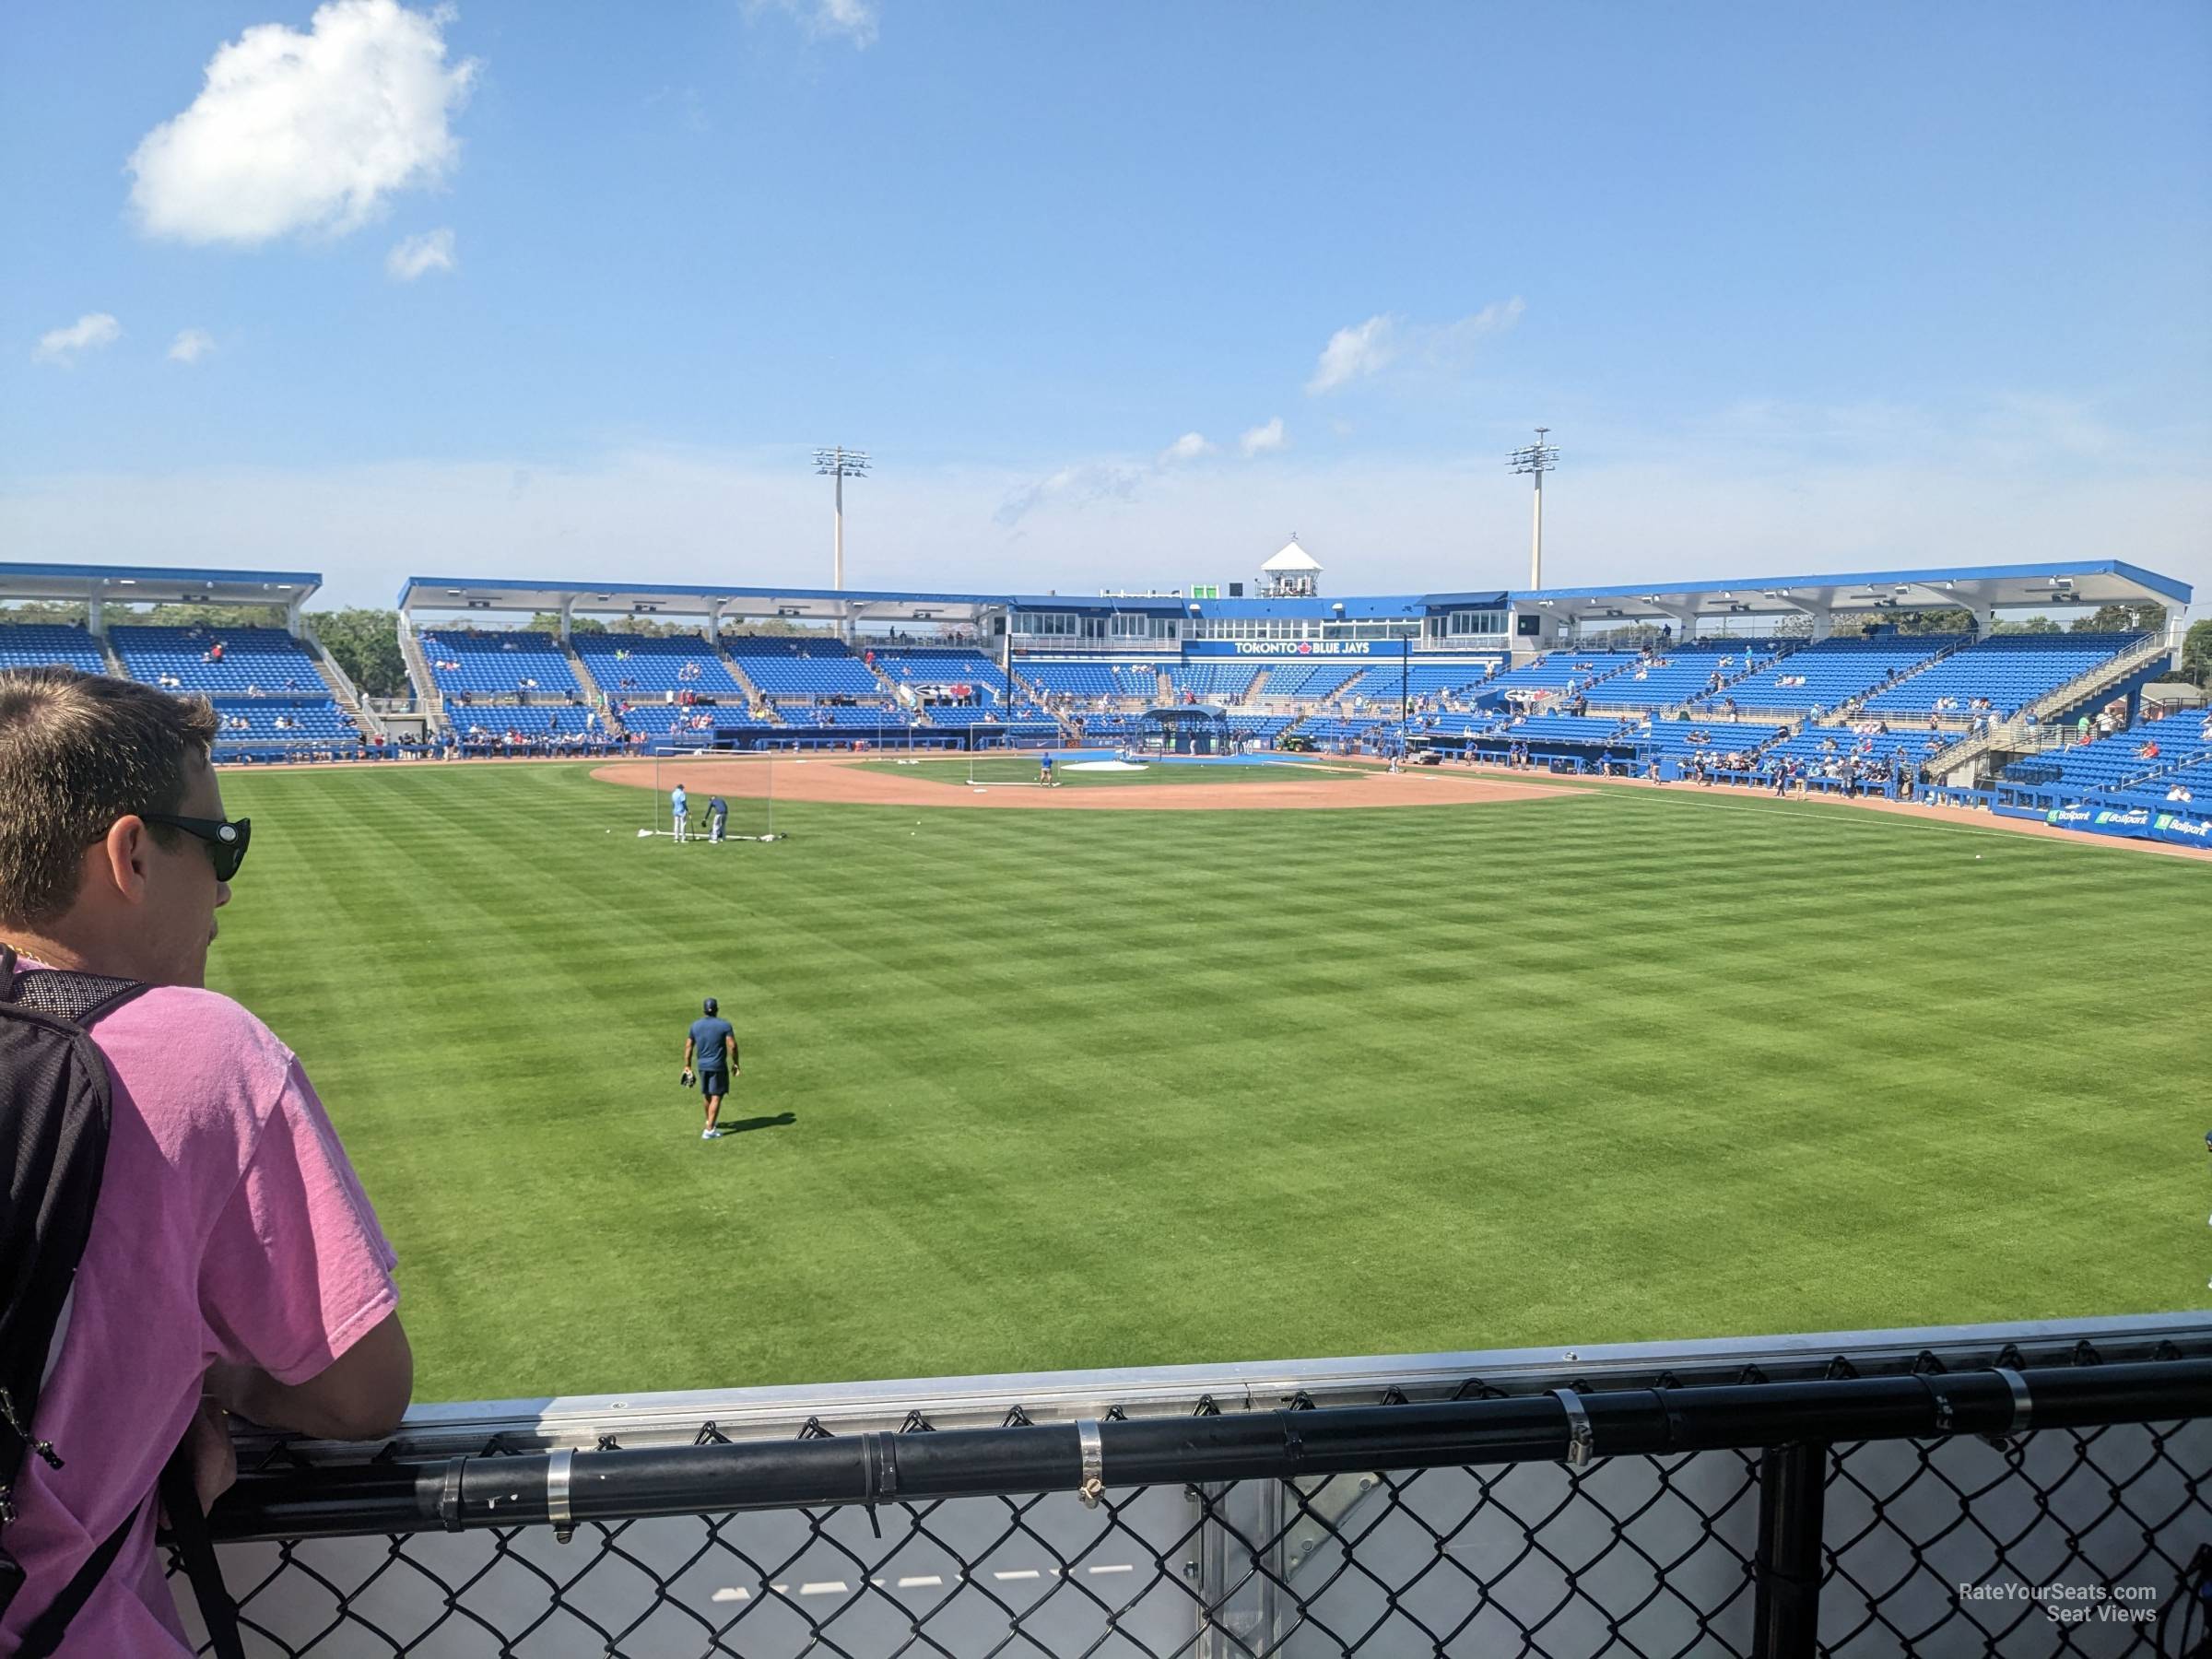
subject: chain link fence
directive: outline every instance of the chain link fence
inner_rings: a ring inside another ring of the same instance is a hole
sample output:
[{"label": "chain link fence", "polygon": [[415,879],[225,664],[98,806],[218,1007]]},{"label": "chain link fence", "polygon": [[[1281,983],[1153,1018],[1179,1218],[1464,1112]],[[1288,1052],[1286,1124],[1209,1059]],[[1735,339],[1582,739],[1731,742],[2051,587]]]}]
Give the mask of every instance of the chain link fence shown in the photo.
[{"label": "chain link fence", "polygon": [[1583,1357],[1461,1356],[1463,1361],[1339,1362],[1268,1373],[1101,1374],[822,1392],[819,1401],[731,1393],[678,1435],[687,1402],[523,1417],[447,1409],[382,1450],[271,1445],[213,1517],[252,1653],[335,1655],[1385,1655],[2212,1654],[2212,1323],[2104,1322],[2090,1335],[2053,1327],[1611,1349]]}]

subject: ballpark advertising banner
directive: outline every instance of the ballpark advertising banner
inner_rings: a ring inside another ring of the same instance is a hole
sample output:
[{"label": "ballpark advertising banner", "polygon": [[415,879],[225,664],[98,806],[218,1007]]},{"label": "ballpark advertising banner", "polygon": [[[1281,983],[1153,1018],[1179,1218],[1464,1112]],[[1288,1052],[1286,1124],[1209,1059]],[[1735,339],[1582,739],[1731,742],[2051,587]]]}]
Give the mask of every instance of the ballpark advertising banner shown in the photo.
[{"label": "ballpark advertising banner", "polygon": [[[1188,656],[1248,656],[1281,659],[1300,657],[1348,657],[1376,659],[1394,663],[1406,653],[1402,641],[1394,639],[1369,641],[1194,641],[1184,643],[1183,650]],[[1416,651],[1410,654],[1414,665],[1451,665],[1456,661],[1497,662],[1503,653],[1496,652],[1441,656],[1435,653]]]},{"label": "ballpark advertising banner", "polygon": [[1184,648],[1188,655],[1257,656],[1275,658],[1312,656],[1386,657],[1394,661],[1403,653],[1399,641],[1195,641],[1187,642]]},{"label": "ballpark advertising banner", "polygon": [[2147,806],[2124,809],[2089,806],[2085,805],[2049,809],[2040,816],[2052,825],[2086,832],[2136,839],[2145,839],[2212,849],[2212,818]]}]

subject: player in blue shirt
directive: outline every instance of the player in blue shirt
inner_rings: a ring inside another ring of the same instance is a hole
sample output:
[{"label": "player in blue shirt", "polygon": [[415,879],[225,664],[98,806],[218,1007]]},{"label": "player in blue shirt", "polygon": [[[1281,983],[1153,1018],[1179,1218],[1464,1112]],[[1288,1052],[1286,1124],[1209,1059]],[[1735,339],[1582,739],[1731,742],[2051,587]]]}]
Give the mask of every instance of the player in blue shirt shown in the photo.
[{"label": "player in blue shirt", "polygon": [[687,839],[688,813],[688,794],[680,782],[675,786],[671,795],[671,802],[674,835],[677,844],[683,844]]},{"label": "player in blue shirt", "polygon": [[731,1079],[738,1074],[738,1050],[731,1022],[719,1017],[716,998],[704,999],[702,1017],[691,1023],[687,1038],[682,1081],[688,1086],[695,1077],[703,1096],[705,1116],[701,1137],[708,1140],[723,1137],[717,1123],[722,1103],[729,1091]]},{"label": "player in blue shirt", "polygon": [[1053,775],[1053,757],[1049,750],[1041,753],[1040,782],[1046,786],[1053,786],[1055,781]]},{"label": "player in blue shirt", "polygon": [[713,795],[708,804],[709,839],[712,843],[724,841],[728,809],[725,801],[718,795]]}]

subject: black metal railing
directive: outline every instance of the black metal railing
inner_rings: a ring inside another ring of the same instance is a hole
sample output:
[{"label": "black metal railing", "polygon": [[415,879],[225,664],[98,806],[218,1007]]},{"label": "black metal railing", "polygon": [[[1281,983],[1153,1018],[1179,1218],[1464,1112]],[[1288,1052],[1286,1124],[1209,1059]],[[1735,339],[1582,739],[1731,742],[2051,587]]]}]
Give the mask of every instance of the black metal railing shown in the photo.
[{"label": "black metal railing", "polygon": [[463,1451],[451,1424],[371,1459],[273,1445],[213,1516],[253,1650],[275,1653],[945,1654],[1583,1654],[2211,1653],[2212,1548],[2212,1327],[2189,1339],[1955,1351],[1797,1353],[1724,1370],[1573,1363],[1359,1394],[1356,1384],[1182,1402],[1084,1400],[1059,1385],[1036,1413],[1013,1403],[994,1427],[938,1428],[918,1408],[895,1424],[827,1411],[795,1425],[701,1423],[683,1444],[660,1422],[644,1444],[506,1430]]}]

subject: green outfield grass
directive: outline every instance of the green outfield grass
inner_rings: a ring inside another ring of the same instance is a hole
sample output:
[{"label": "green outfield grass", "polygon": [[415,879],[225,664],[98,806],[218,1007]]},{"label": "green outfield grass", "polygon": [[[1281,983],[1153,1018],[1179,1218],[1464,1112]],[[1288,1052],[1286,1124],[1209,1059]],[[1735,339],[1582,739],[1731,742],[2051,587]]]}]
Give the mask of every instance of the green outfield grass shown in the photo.
[{"label": "green outfield grass", "polygon": [[[1359,775],[1369,769],[1293,760],[1264,764],[1217,765],[1154,761],[1130,771],[1089,771],[1055,760],[1054,787],[1124,787],[1133,785],[1221,785],[1265,782],[1277,783],[1304,775],[1341,776]],[[901,760],[884,759],[860,762],[858,770],[911,777],[956,787],[1038,785],[1041,776],[1039,756],[1032,753],[989,754],[954,759]]]},{"label": "green outfield grass", "polygon": [[[2212,871],[2200,863],[1751,795],[1594,788],[1527,802],[1372,812],[1006,813],[777,804],[785,842],[689,849],[636,837],[640,800],[574,766],[231,773],[224,790],[255,834],[211,971],[295,1045],[320,1086],[397,1247],[422,1398],[461,1398],[1770,1332],[2205,1307],[2208,1035],[2201,943],[2212,935]],[[757,1126],[709,1145],[677,1078],[685,1025],[709,994],[738,1025],[745,1072],[727,1117]]]}]

